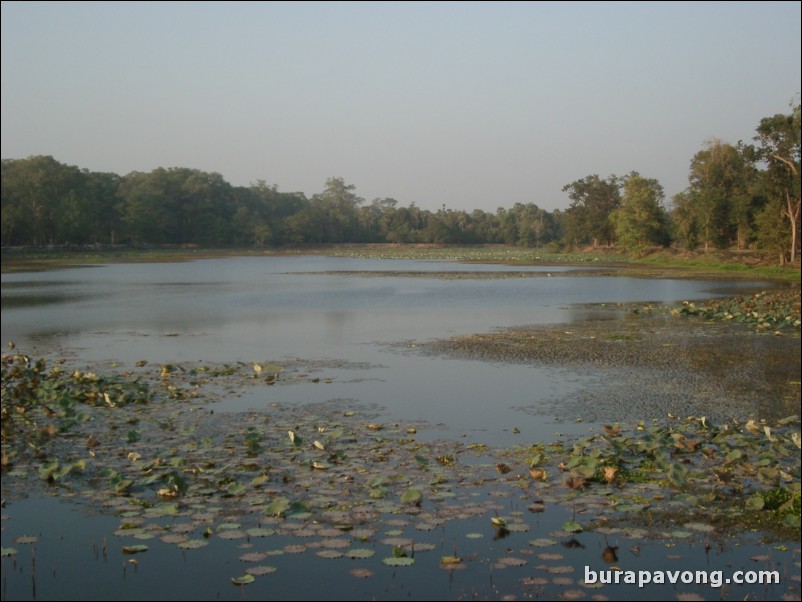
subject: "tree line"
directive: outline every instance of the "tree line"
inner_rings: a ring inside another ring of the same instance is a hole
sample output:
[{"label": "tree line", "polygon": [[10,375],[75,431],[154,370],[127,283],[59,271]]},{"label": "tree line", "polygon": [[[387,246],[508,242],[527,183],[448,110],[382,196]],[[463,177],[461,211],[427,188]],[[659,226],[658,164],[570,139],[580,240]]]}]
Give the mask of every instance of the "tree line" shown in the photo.
[{"label": "tree line", "polygon": [[366,242],[465,244],[502,244],[538,247],[618,246],[632,252],[674,244],[690,249],[757,248],[775,252],[781,263],[795,260],[799,251],[800,193],[800,107],[798,103],[787,113],[761,119],[752,144],[710,141],[690,160],[689,187],[672,198],[672,208],[666,208],[663,189],[658,181],[635,172],[622,176],[585,176],[563,187],[572,201],[566,210],[549,212],[532,203],[517,203],[511,208],[498,208],[495,212],[442,209],[432,212],[385,197],[366,202],[341,178],[329,178],[322,192],[308,197],[302,193],[283,192],[261,180],[249,186],[232,186],[218,173],[185,168],[164,168],[122,175],[89,171],[60,163],[50,156],[2,160],[2,246],[89,245],[97,244],[233,246],[237,247]]}]

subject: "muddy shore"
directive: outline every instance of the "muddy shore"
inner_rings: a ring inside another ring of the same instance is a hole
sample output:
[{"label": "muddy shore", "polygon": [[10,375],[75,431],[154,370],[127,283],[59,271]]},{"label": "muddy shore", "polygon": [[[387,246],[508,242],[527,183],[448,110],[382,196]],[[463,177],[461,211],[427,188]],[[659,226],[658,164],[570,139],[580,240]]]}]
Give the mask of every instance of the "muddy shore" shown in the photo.
[{"label": "muddy shore", "polygon": [[716,324],[693,317],[637,314],[624,309],[588,313],[588,319],[567,325],[521,327],[494,332],[455,337],[417,345],[425,353],[485,361],[588,367],[588,374],[598,377],[597,385],[578,396],[554,401],[554,413],[567,420],[602,421],[639,420],[663,417],[667,414],[678,416],[706,416],[715,420],[761,418],[774,419],[797,413],[800,403],[800,331],[756,333],[754,328],[740,325]]}]

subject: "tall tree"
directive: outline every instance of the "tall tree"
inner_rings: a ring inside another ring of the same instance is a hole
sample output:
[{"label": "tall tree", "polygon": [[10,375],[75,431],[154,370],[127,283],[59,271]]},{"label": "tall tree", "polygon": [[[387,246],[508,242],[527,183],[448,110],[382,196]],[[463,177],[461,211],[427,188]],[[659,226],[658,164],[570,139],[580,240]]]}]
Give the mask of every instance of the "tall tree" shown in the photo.
[{"label": "tall tree", "polygon": [[781,266],[786,263],[791,240],[790,232],[786,224],[787,220],[784,204],[779,196],[773,195],[756,217],[757,234],[756,238],[759,248],[775,254]]},{"label": "tall tree", "polygon": [[497,236],[500,243],[511,245],[516,244],[519,239],[519,233],[516,213],[503,207],[499,207],[496,212],[496,219],[498,223],[497,230]]},{"label": "tall tree", "polygon": [[313,214],[309,222],[313,228],[319,229],[317,242],[342,242],[354,240],[358,232],[358,208],[365,200],[355,194],[356,186],[346,184],[342,178],[329,178],[322,193],[314,195],[310,201],[310,209]]},{"label": "tall tree", "polygon": [[615,229],[610,219],[611,214],[621,203],[619,178],[611,174],[605,181],[594,174],[568,184],[563,189],[572,201],[570,207],[566,210],[564,219],[565,235],[569,243],[574,245],[592,242],[594,247],[602,244],[611,245],[615,240]]},{"label": "tall tree", "polygon": [[778,114],[762,119],[758,127],[755,139],[760,145],[758,149],[759,157],[767,163],[765,175],[767,184],[766,188],[772,199],[778,202],[790,236],[789,246],[787,256],[793,263],[797,256],[799,242],[800,208],[800,129],[800,106],[797,102],[789,114]]},{"label": "tall tree", "polygon": [[211,173],[195,170],[182,174],[183,180],[180,190],[182,201],[181,208],[184,242],[199,244],[205,246],[222,246],[230,243],[231,239],[230,227],[234,213],[234,196],[230,184],[218,173]]},{"label": "tall tree", "polygon": [[174,170],[158,168],[148,173],[133,172],[123,177],[118,194],[121,202],[122,217],[127,239],[137,244],[162,244],[183,242],[183,223],[180,201],[180,184],[175,177]]},{"label": "tall tree", "polygon": [[745,158],[742,145],[735,146],[716,139],[707,141],[704,149],[696,153],[691,161],[689,176],[689,194],[698,221],[697,230],[707,252],[710,245],[720,248],[726,248],[734,239],[740,244],[747,238],[750,225],[749,200],[749,182],[750,168],[749,161]]},{"label": "tall tree", "polygon": [[[69,238],[74,223],[61,222],[62,219],[77,220],[80,213],[90,214],[91,209],[85,204],[84,175],[77,167],[61,164],[51,156],[35,156],[20,160],[2,161],[2,196],[3,244],[30,244],[37,246],[48,244],[73,242]],[[87,215],[84,219],[88,220],[92,217]],[[86,232],[85,228],[77,231]]]},{"label": "tall tree", "polygon": [[[292,241],[304,242],[304,234],[291,232],[289,218],[307,208],[309,203],[303,193],[280,193],[276,185],[269,185],[263,180],[257,180],[256,184],[246,187],[234,188],[236,206],[233,229],[238,244],[277,245]],[[292,239],[296,234],[300,234],[300,239]]]},{"label": "tall tree", "polygon": [[556,230],[553,218],[550,214],[533,203],[516,203],[511,212],[515,214],[518,227],[518,237],[515,243],[522,246],[531,247],[540,247],[556,238]]},{"label": "tall tree", "polygon": [[685,191],[676,194],[672,199],[673,207],[671,214],[675,229],[675,234],[677,241],[681,243],[686,249],[691,250],[696,249],[699,243],[699,227],[700,221],[695,200],[689,191]]},{"label": "tall tree", "polygon": [[649,246],[669,244],[670,240],[667,215],[662,203],[664,194],[662,187],[656,179],[642,177],[636,171],[624,178],[624,191],[620,207],[612,215],[617,241],[629,251],[643,251]]},{"label": "tall tree", "polygon": [[230,244],[233,238],[230,228],[236,214],[235,196],[230,185],[219,174],[186,168],[158,168],[149,173],[132,172],[123,178],[119,189],[122,217],[129,239],[136,243],[169,244],[182,244],[186,243],[218,246]]},{"label": "tall tree", "polygon": [[119,175],[109,172],[91,172],[85,171],[85,186],[88,195],[94,199],[97,212],[98,230],[97,235],[104,242],[115,245],[122,227],[117,194],[122,179]]}]

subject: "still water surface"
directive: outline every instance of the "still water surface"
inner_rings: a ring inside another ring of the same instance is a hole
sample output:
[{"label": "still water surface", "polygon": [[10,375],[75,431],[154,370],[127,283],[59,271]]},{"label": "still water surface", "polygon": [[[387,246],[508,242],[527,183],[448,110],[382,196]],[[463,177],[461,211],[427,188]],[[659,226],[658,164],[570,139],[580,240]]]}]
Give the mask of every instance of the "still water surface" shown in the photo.
[{"label": "still water surface", "polygon": [[[554,439],[556,435],[586,433],[591,425],[576,422],[576,417],[558,417],[559,400],[592,387],[602,376],[592,370],[501,364],[419,356],[413,346],[418,341],[526,324],[569,323],[585,315],[583,304],[630,302],[668,303],[725,294],[743,283],[570,276],[570,267],[514,267],[389,260],[363,260],[321,257],[272,257],[207,260],[185,263],[111,265],[2,276],[2,344],[12,340],[26,353],[65,355],[80,363],[115,361],[122,369],[144,359],[150,363],[278,361],[296,357],[321,362],[321,381],[260,388],[221,400],[215,412],[268,408],[271,403],[314,403],[343,399],[378,407],[384,419],[422,421],[440,426],[419,432],[419,437],[446,437],[497,445]],[[150,550],[136,565],[120,554],[120,540],[111,535],[121,520],[97,509],[36,494],[27,500],[14,500],[4,512],[11,516],[3,530],[3,546],[15,545],[18,536],[38,535],[35,557],[3,557],[2,599],[464,599],[495,599],[524,587],[527,596],[536,590],[548,598],[573,592],[559,580],[576,584],[585,563],[597,569],[608,537],[590,532],[552,545],[557,564],[545,584],[529,582],[539,561],[533,557],[527,566],[496,571],[482,559],[539,550],[526,540],[543,537],[572,516],[557,508],[544,515],[526,515],[531,532],[499,540],[466,538],[471,531],[487,531],[488,518],[453,522],[431,533],[417,533],[435,546],[434,561],[398,570],[381,565],[379,554],[368,564],[378,575],[366,580],[353,579],[346,570],[361,563],[288,554],[274,560],[281,569],[240,591],[228,579],[243,572],[240,543],[217,540],[210,547],[188,553],[151,539]],[[698,540],[675,549],[678,567],[751,568],[744,551],[708,550]],[[341,274],[335,272],[541,271],[543,276],[496,279],[449,279]],[[662,542],[620,538],[621,554],[642,567],[664,568],[666,553]],[[604,593],[613,599],[673,598],[680,592],[695,591],[718,599],[719,590],[686,586],[678,589],[605,588]],[[436,558],[456,552],[474,561],[468,571],[443,571]],[[271,542],[276,547],[298,541],[288,538]],[[760,596],[770,598],[784,591],[767,589]],[[506,510],[523,509],[514,499]]]},{"label": "still water surface", "polygon": [[[668,303],[723,294],[735,283],[617,277],[571,277],[571,267],[523,267],[400,260],[372,260],[310,256],[218,259],[184,263],[124,264],[2,276],[2,341],[14,340],[24,351],[68,349],[87,362],[113,360],[125,366],[146,358],[149,362],[248,362],[297,358],[351,362],[354,368],[332,375],[332,384],[287,387],[229,400],[220,409],[243,410],[273,402],[319,402],[334,398],[346,398],[379,405],[396,418],[445,424],[448,435],[465,434],[491,444],[509,444],[513,425],[532,437],[549,437],[556,428],[547,408],[579,388],[591,386],[596,374],[552,367],[513,366],[419,356],[402,348],[425,340],[519,325],[570,322],[582,315],[581,304],[628,302]],[[364,276],[337,272],[544,272],[547,276],[494,279],[444,279],[424,277]],[[541,416],[523,415],[514,408],[543,406]]]}]

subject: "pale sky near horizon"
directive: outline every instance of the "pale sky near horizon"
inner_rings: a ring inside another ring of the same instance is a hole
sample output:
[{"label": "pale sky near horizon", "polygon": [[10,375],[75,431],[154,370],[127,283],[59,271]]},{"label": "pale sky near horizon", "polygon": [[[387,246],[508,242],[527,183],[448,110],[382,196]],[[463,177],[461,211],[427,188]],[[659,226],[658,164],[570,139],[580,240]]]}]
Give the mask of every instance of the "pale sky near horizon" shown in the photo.
[{"label": "pale sky near horizon", "polygon": [[708,138],[750,142],[761,117],[787,112],[802,90],[800,2],[637,3],[331,2],[2,2],[2,158],[15,159],[42,154],[81,168],[123,174],[163,167],[188,167],[218,172],[233,185],[247,185],[262,179],[284,191],[321,192],[328,177],[342,177],[365,200],[387,197],[422,207],[491,210],[531,201],[548,210],[569,206],[562,186],[590,174],[623,175],[634,170],[661,181],[668,199],[686,187],[689,162]]}]

